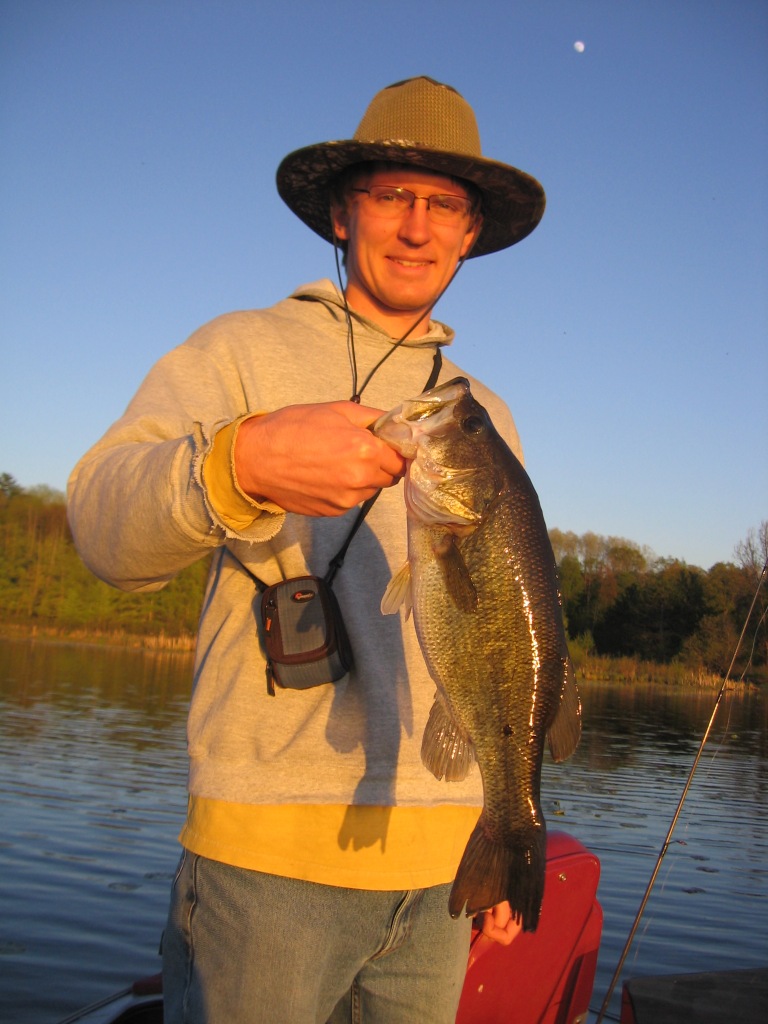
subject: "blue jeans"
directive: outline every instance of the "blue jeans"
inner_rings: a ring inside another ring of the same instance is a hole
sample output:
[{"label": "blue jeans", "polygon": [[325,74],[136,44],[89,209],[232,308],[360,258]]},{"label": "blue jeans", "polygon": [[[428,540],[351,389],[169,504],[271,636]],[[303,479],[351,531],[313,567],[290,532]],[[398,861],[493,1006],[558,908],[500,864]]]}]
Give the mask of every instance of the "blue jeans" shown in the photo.
[{"label": "blue jeans", "polygon": [[465,975],[471,922],[468,918],[451,919],[448,910],[449,885],[411,891],[379,892],[322,885],[245,870],[183,852],[175,880],[163,946],[164,1024],[453,1024]]}]

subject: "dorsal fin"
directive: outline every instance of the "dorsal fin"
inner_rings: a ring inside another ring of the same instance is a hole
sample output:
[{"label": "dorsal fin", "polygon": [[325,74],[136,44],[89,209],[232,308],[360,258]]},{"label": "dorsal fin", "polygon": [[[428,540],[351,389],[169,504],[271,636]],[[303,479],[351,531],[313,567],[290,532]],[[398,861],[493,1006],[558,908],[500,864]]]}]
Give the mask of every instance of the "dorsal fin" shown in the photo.
[{"label": "dorsal fin", "polygon": [[548,731],[547,737],[550,751],[554,761],[559,762],[569,758],[578,745],[581,733],[581,704],[572,663],[568,657],[564,661],[564,683],[556,716]]}]

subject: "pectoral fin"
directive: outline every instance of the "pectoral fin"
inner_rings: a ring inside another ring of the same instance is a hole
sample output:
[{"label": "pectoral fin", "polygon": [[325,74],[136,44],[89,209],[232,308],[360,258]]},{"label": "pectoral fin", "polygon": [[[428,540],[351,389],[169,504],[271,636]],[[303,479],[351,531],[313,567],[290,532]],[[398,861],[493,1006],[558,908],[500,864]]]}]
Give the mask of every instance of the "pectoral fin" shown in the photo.
[{"label": "pectoral fin", "polygon": [[554,761],[559,762],[569,758],[578,745],[581,733],[581,703],[578,691],[573,666],[568,657],[564,662],[565,674],[564,683],[556,716],[547,734],[549,748]]},{"label": "pectoral fin", "polygon": [[476,589],[462,554],[456,543],[456,537],[451,533],[446,533],[439,544],[435,546],[434,551],[444,576],[446,589],[449,596],[459,611],[469,613],[476,611],[478,599]]},{"label": "pectoral fin", "polygon": [[438,694],[429,715],[423,737],[421,751],[422,761],[438,780],[444,778],[448,781],[460,781],[466,777],[475,761],[475,750],[471,739],[447,708],[442,697]]}]

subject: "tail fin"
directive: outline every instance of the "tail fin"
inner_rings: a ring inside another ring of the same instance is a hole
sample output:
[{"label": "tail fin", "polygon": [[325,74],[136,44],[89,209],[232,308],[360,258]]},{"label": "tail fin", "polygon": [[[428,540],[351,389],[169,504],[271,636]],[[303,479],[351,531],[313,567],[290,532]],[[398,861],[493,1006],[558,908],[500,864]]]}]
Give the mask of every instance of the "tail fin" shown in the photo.
[{"label": "tail fin", "polygon": [[461,861],[450,895],[449,908],[452,917],[457,918],[465,907],[467,916],[472,916],[505,901],[509,902],[514,916],[521,917],[524,931],[534,931],[538,923],[543,896],[546,859],[546,832],[544,828],[530,830],[508,845],[494,840],[487,833],[483,813],[471,835]]}]

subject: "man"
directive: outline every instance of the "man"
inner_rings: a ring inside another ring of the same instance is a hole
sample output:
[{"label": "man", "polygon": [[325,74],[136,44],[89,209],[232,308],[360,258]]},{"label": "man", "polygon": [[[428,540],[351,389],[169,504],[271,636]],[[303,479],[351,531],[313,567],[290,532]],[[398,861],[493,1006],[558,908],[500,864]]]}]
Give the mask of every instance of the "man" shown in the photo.
[{"label": "man", "polygon": [[[203,327],[153,367],[124,415],[77,465],[69,485],[69,513],[75,540],[86,563],[99,577],[127,590],[155,590],[208,551],[214,556],[201,618],[189,726],[189,808],[164,944],[165,1021],[216,1024],[454,1021],[464,975],[470,921],[449,918],[448,891],[483,800],[479,774],[462,783],[437,782],[420,763],[420,739],[435,692],[410,624],[380,615],[379,604],[389,578],[406,557],[405,514],[398,482],[404,471],[403,459],[366,429],[381,412],[422,391],[454,335],[429,314],[463,260],[512,245],[533,230],[544,212],[544,194],[538,182],[513,167],[483,158],[473,111],[456,91],[422,76],[377,93],[352,140],[315,145],[288,155],[278,170],[278,190],[290,209],[344,253],[347,281],[343,294],[329,280],[303,287],[271,309],[228,314]],[[310,573],[321,576],[348,536],[358,505],[383,489],[350,545],[334,584],[354,653],[354,668],[339,681],[308,689],[266,689],[263,639],[257,627],[259,587]],[[514,451],[520,452],[515,426],[503,402],[475,380],[472,388]],[[519,927],[504,904],[485,914],[485,932],[506,944]],[[443,357],[443,380],[463,372]]]}]

